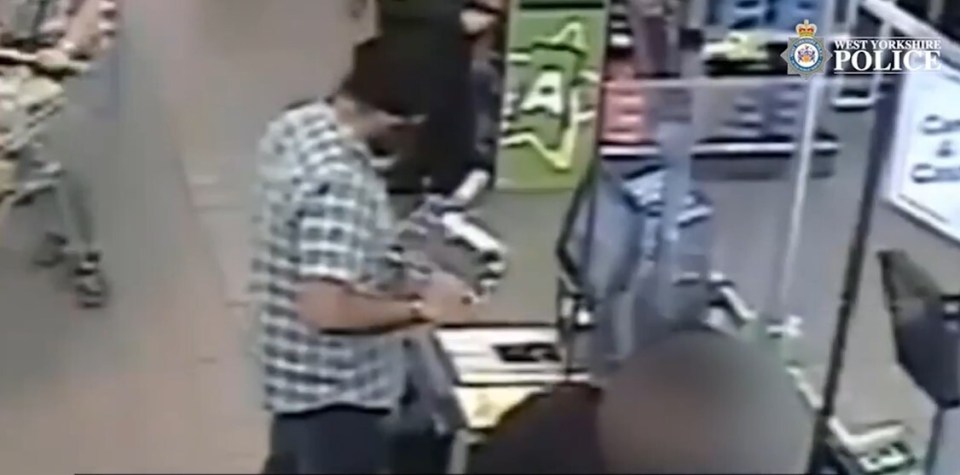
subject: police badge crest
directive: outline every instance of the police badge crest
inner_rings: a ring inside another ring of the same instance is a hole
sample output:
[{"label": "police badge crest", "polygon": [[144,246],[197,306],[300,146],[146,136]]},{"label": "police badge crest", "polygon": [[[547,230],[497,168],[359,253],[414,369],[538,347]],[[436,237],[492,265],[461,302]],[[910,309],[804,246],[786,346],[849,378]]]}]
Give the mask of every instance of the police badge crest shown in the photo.
[{"label": "police badge crest", "polygon": [[787,48],[781,55],[788,67],[788,74],[797,75],[807,78],[815,73],[822,72],[826,63],[832,58],[831,52],[826,49],[823,39],[815,36],[817,29],[816,25],[806,20],[796,26],[797,37],[790,38],[790,42]]}]

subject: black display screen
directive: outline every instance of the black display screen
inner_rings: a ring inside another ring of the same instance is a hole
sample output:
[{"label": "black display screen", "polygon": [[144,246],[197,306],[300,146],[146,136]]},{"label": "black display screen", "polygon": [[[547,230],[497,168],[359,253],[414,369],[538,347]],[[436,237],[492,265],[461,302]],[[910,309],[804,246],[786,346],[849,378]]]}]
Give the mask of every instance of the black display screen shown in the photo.
[{"label": "black display screen", "polygon": [[884,251],[879,254],[885,295],[892,318],[897,356],[900,364],[919,387],[923,390],[941,407],[950,407],[960,404],[960,320],[957,297],[947,297],[933,278],[903,251]]}]

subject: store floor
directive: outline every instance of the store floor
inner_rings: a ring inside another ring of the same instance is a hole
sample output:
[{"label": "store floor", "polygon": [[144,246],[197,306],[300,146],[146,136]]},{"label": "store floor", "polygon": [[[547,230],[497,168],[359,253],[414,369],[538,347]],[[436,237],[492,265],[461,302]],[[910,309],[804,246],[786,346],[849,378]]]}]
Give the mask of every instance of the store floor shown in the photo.
[{"label": "store floor", "polygon": [[[28,475],[105,472],[249,472],[260,463],[264,431],[254,392],[246,385],[241,320],[226,307],[212,253],[193,213],[174,141],[155,90],[159,86],[124,43],[114,65],[105,64],[98,76],[74,85],[70,96],[76,107],[54,129],[50,152],[65,161],[85,183],[105,254],[114,297],[108,308],[95,311],[78,310],[56,274],[30,268],[29,253],[38,225],[30,207],[19,210],[0,251],[0,464],[3,472]],[[111,76],[114,67],[123,78],[118,90]]]},{"label": "store floor", "polygon": [[[11,233],[0,246],[0,464],[4,472],[28,475],[88,472],[251,472],[260,464],[266,427],[251,380],[247,344],[249,319],[244,312],[243,284],[247,262],[245,181],[249,179],[256,133],[262,121],[282,106],[282,92],[263,85],[284,83],[292,90],[305,86],[304,74],[322,74],[323,70],[293,68],[305,50],[303,37],[283,50],[284,36],[252,36],[257,43],[244,56],[246,36],[234,34],[238,19],[254,17],[263,1],[207,0],[203,2],[132,2],[127,15],[128,32],[113,65],[105,66],[102,76],[76,85],[70,96],[80,107],[58,123],[50,150],[78,172],[88,191],[115,293],[110,307],[96,311],[77,310],[56,274],[30,268],[29,250],[39,223],[28,208],[19,210]],[[815,368],[823,364],[838,300],[840,280],[866,153],[869,116],[827,117],[844,142],[836,177],[812,184],[790,310],[805,317],[807,334],[798,352]],[[511,278],[486,319],[544,321],[552,318],[554,285],[553,240],[567,195],[494,195],[484,212],[514,250]],[[751,303],[762,305],[768,293],[776,248],[783,222],[785,183],[707,183],[706,187],[718,208],[717,267],[736,280]],[[864,281],[864,294],[854,329],[842,407],[845,417],[864,423],[897,416],[921,423],[928,409],[893,364],[888,319],[880,304],[876,266],[871,259]],[[960,283],[959,251],[883,207],[879,210],[874,246],[904,246],[946,283]],[[174,17],[158,17],[160,5],[205,5],[203,33],[190,36],[174,28]],[[214,88],[198,89],[170,81],[176,72],[230,70]],[[201,54],[175,43],[188,37],[211,48]],[[163,56],[157,46],[165,41],[171,42]],[[266,28],[244,22],[244,28]]]}]

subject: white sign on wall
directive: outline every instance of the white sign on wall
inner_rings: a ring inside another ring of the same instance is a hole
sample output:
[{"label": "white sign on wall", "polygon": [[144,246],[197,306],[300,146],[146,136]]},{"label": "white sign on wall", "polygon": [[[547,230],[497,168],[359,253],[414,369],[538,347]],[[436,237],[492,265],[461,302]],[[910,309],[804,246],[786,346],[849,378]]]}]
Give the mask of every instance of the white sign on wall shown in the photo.
[{"label": "white sign on wall", "polygon": [[891,149],[892,157],[888,199],[898,208],[956,241],[960,243],[960,70],[944,64],[940,71],[913,72],[906,77],[902,89],[893,145]]}]

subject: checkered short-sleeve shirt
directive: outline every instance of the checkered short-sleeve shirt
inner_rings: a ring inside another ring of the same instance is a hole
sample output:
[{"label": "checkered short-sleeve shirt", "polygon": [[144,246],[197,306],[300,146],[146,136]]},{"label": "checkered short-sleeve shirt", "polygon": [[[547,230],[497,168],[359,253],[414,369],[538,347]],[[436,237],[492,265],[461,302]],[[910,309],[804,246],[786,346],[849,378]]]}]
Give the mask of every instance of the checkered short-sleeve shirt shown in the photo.
[{"label": "checkered short-sleeve shirt", "polygon": [[362,335],[327,334],[307,324],[297,313],[295,300],[300,282],[315,279],[332,279],[366,290],[384,290],[393,272],[388,256],[393,218],[384,183],[369,163],[369,151],[338,124],[329,105],[317,102],[288,111],[271,124],[261,143],[260,210],[255,220],[256,232],[253,291],[255,307],[259,317],[259,355],[263,367],[267,409],[277,413],[293,413],[318,409],[333,404],[347,404],[371,408],[392,408],[400,398],[404,380],[402,340],[398,334]]}]

